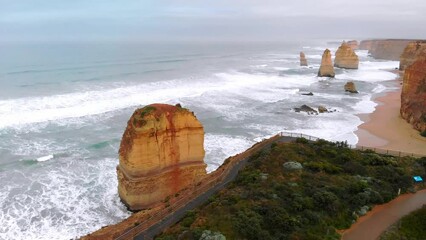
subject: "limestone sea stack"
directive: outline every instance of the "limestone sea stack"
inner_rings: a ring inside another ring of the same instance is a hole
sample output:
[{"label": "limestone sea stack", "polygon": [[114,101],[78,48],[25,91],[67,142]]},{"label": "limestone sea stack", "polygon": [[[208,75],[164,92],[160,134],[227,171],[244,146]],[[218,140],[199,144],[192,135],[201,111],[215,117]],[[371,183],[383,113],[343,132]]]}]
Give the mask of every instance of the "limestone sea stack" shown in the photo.
[{"label": "limestone sea stack", "polygon": [[401,107],[400,112],[402,117],[408,122],[413,125],[414,129],[421,131],[421,132],[426,131],[426,55],[422,55],[411,65],[407,67],[404,74],[402,90],[401,97]]},{"label": "limestone sea stack", "polygon": [[426,55],[426,40],[422,40],[424,41],[415,41],[408,43],[408,44],[404,50],[400,57],[400,63],[399,70],[405,70],[405,68],[411,65],[418,57],[422,55]]},{"label": "limestone sea stack", "polygon": [[335,75],[333,64],[332,65],[331,53],[329,49],[326,49],[323,54],[320,68],[318,74],[319,77],[334,77]]},{"label": "limestone sea stack", "polygon": [[345,42],[343,42],[336,52],[335,55],[334,63],[334,67],[336,67],[348,69],[358,69],[359,61],[358,57],[355,53],[353,49]]},{"label": "limestone sea stack", "polygon": [[357,50],[358,48],[358,41],[354,40],[349,40],[351,41],[347,41],[347,43],[352,50]]},{"label": "limestone sea stack", "polygon": [[300,66],[308,66],[307,60],[304,53],[302,52],[300,52]]},{"label": "limestone sea stack", "polygon": [[149,208],[163,201],[168,197],[187,187],[200,181],[206,174],[206,165],[203,161],[205,153],[203,145],[204,141],[204,129],[193,113],[179,105],[175,106],[163,104],[152,104],[135,111],[128,122],[127,127],[123,135],[119,151],[119,164],[117,168],[119,196],[129,209],[134,211]]}]

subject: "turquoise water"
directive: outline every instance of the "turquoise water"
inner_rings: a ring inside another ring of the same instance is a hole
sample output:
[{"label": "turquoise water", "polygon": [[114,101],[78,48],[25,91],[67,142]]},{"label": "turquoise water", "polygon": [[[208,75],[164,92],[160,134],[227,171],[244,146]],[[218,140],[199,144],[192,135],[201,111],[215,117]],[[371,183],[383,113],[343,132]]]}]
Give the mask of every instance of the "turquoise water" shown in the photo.
[{"label": "turquoise water", "polygon": [[[353,133],[361,122],[355,114],[372,112],[376,104],[370,100],[373,95],[397,87],[392,80],[397,76],[387,71],[399,66],[397,61],[377,61],[369,57],[366,51],[357,51],[361,61],[359,70],[336,70],[336,79],[320,78],[316,76],[323,50],[328,46],[334,53],[338,46],[320,41],[299,42],[238,44],[234,43],[180,43],[158,44],[151,43],[129,44],[121,43],[4,45],[0,46],[0,160],[0,239],[68,239],[86,234],[105,225],[115,223],[130,215],[118,199],[115,168],[118,163],[117,153],[121,137],[128,119],[135,108],[157,102],[174,104],[179,103],[193,111],[205,127],[205,146],[208,171],[214,170],[227,157],[242,151],[257,141],[281,131],[300,132],[332,140],[346,140],[354,145],[358,139]],[[293,108],[303,104],[315,107],[322,105],[337,112],[316,115],[293,112]],[[343,92],[343,85],[349,80],[355,82],[361,94],[353,95]],[[299,67],[299,51],[304,51],[310,67]],[[303,92],[313,92],[314,96],[303,96]]]}]

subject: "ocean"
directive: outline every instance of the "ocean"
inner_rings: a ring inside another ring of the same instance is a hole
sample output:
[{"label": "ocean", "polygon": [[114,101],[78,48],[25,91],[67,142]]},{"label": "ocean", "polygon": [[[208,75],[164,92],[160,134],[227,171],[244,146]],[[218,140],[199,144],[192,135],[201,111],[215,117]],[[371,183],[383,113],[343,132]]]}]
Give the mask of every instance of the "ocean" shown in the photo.
[{"label": "ocean", "polygon": [[[326,47],[334,54],[339,44],[334,41],[313,40],[300,42],[258,43],[203,43],[191,42],[169,43],[68,43],[0,44],[0,239],[69,239],[87,234],[106,225],[116,223],[130,215],[118,197],[115,167],[118,163],[118,149],[127,121],[135,109],[151,103],[180,104],[194,112],[205,128],[205,143],[207,170],[212,172],[228,157],[245,150],[256,142],[282,131],[302,133],[335,141],[345,141],[355,145],[358,140],[354,132],[362,122],[357,114],[373,112],[377,104],[371,100],[376,95],[397,88],[396,74],[389,72],[399,66],[399,61],[381,61],[369,57],[367,51],[357,50],[360,61],[359,70],[336,69],[335,79],[317,77],[322,53]],[[292,109],[305,104],[313,107],[324,106],[334,112],[315,115],[297,113]],[[348,81],[354,81],[360,94],[345,93],[343,86]],[[309,67],[299,67],[299,51],[305,52]],[[301,95],[313,91],[313,96]]]}]

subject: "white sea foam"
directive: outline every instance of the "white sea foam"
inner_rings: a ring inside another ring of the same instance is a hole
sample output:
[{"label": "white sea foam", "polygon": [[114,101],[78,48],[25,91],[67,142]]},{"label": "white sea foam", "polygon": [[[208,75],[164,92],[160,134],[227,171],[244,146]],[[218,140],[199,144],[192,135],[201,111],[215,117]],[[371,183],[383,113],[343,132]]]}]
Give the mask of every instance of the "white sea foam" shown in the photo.
[{"label": "white sea foam", "polygon": [[371,82],[376,82],[387,81],[396,79],[397,75],[394,73],[388,71],[380,70],[368,69],[366,70],[360,69],[356,70],[345,70],[344,73],[335,75],[335,78],[340,80],[341,79],[362,81]]},{"label": "white sea foam", "polygon": [[353,108],[355,112],[355,114],[359,114],[370,113],[374,112],[375,108],[377,105],[378,104],[371,100],[371,96],[365,95],[367,96],[363,96],[361,101],[357,102],[355,106],[353,106]]},{"label": "white sea foam", "polygon": [[358,56],[360,58],[364,58],[368,57],[369,53],[368,55],[368,50],[355,50],[355,52]]},{"label": "white sea foam", "polygon": [[356,131],[358,125],[362,123],[359,118],[353,115],[349,115],[341,113],[333,113],[331,114],[322,114],[315,118],[310,118],[308,127],[306,123],[305,125],[293,130],[290,130],[290,132],[307,134],[308,135],[321,138],[332,141],[346,141],[350,144],[356,144],[358,140],[353,132]]},{"label": "white sea foam", "polygon": [[213,171],[219,167],[227,157],[232,156],[239,153],[244,151],[255,143],[254,141],[246,138],[234,136],[221,135],[213,134],[206,134],[204,143],[205,147],[206,155],[205,161],[207,165],[207,171],[209,172]]},{"label": "white sea foam", "polygon": [[36,159],[37,161],[42,162],[50,160],[54,158],[54,156],[52,155],[48,155],[46,156],[40,157]]},{"label": "white sea foam", "polygon": [[[19,177],[19,181],[5,180],[4,176],[0,176],[1,182],[8,182],[8,185],[0,186],[0,193],[9,193],[8,198],[0,197],[0,221],[0,239],[69,239],[86,234],[108,224],[113,223],[130,215],[120,202],[116,191],[117,181],[115,174],[116,159],[104,159],[94,163],[84,163],[72,162],[55,169],[44,169],[45,172],[23,174],[18,172],[8,175],[12,180]],[[70,167],[76,167],[79,172],[69,172]],[[27,182],[23,187],[22,182]]]}]

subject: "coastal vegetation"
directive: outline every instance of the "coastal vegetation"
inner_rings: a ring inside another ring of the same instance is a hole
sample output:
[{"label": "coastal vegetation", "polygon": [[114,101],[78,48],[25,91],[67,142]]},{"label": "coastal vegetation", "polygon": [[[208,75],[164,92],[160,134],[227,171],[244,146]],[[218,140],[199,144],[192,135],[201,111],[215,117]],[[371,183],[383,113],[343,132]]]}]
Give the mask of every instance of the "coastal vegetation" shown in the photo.
[{"label": "coastal vegetation", "polygon": [[257,153],[250,157],[246,166],[239,173],[236,179],[225,188],[213,196],[203,205],[187,213],[183,219],[155,238],[161,240],[184,239],[200,239],[206,232],[217,234],[219,240],[224,236],[229,239],[339,239],[340,235],[337,230],[349,228],[359,216],[364,215],[372,206],[390,201],[400,193],[415,191],[417,187],[412,179],[413,174],[425,176],[426,158],[397,157],[378,154],[372,151],[362,151],[349,149],[345,143],[333,143],[322,140],[313,142],[301,138],[291,143],[273,143],[270,148]]},{"label": "coastal vegetation", "polygon": [[426,204],[422,208],[404,217],[396,223],[391,226],[386,232],[381,235],[380,240],[390,240],[399,239],[406,240],[404,239],[416,240],[420,240],[425,239],[426,233]]}]

